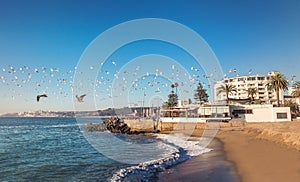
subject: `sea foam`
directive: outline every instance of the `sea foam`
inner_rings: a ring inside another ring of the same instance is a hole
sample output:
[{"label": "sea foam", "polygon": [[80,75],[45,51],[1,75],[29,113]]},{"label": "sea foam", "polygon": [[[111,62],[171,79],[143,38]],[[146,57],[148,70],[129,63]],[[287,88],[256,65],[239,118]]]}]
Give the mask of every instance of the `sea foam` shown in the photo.
[{"label": "sea foam", "polygon": [[140,164],[122,169],[116,172],[113,176],[111,180],[112,182],[121,181],[149,181],[149,179],[155,175],[155,173],[163,171],[167,168],[169,168],[192,157],[200,155],[207,152],[211,151],[213,149],[205,148],[199,145],[199,141],[188,141],[180,137],[175,136],[171,135],[157,134],[156,137],[169,147],[174,147],[175,151],[166,157],[140,163]]}]

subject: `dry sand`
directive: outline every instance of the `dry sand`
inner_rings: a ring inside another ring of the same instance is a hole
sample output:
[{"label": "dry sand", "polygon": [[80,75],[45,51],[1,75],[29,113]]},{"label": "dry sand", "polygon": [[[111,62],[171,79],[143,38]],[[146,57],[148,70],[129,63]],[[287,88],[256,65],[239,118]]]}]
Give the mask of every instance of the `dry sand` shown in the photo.
[{"label": "dry sand", "polygon": [[300,134],[300,122],[289,122],[287,123],[256,123],[248,124],[243,127],[222,128],[219,132],[217,136],[224,144],[224,149],[226,153],[226,158],[230,161],[234,162],[236,167],[237,173],[239,174],[241,181],[248,182],[258,181],[267,182],[280,182],[284,181],[291,182],[300,182]]},{"label": "dry sand", "polygon": [[[291,182],[300,182],[300,121],[292,121],[294,122],[274,123],[249,123],[245,124],[237,123],[224,123],[216,136],[224,145],[210,145],[216,152],[204,155],[193,158],[174,167],[158,175],[160,181],[214,181],[219,182],[232,181],[255,182],[280,182],[284,181]],[[239,174],[237,179],[235,173]],[[224,149],[225,153],[221,151]]]}]

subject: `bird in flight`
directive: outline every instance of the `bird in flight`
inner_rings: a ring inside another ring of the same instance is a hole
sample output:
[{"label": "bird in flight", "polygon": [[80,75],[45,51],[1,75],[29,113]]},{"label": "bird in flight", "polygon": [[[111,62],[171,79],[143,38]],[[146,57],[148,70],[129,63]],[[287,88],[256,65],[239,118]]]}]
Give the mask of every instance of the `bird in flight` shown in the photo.
[{"label": "bird in flight", "polygon": [[37,95],[37,102],[39,102],[40,98],[43,97],[49,97],[45,94],[41,94],[43,95]]},{"label": "bird in flight", "polygon": [[77,101],[81,103],[82,101],[83,103],[83,98],[87,95],[85,94],[83,95],[82,95],[78,97],[78,95],[76,95],[76,97]]}]

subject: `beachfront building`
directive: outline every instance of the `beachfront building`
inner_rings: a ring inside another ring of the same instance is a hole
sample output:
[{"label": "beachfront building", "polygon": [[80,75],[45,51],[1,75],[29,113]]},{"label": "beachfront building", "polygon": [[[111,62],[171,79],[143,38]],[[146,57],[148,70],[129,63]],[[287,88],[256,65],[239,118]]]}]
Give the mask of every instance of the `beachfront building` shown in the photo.
[{"label": "beachfront building", "polygon": [[300,106],[300,97],[294,97],[290,95],[285,95],[284,98],[285,102],[288,101],[293,101],[291,102],[295,103]]},{"label": "beachfront building", "polygon": [[[274,75],[279,72],[274,71],[270,72],[266,75],[258,75],[258,74],[254,76],[238,76],[230,78],[225,78],[222,80],[214,83],[214,88],[215,98],[217,102],[223,101],[227,99],[226,98],[225,93],[224,93],[217,95],[217,90],[221,85],[228,84],[235,86],[237,92],[229,93],[229,98],[235,100],[242,100],[249,99],[248,92],[247,90],[250,88],[256,88],[258,93],[254,95],[254,99],[259,101],[263,103],[266,103],[271,104],[276,103],[276,92],[273,90],[268,90],[268,87],[267,87],[270,77]],[[284,94],[283,90],[280,90],[279,97],[280,102],[283,103],[284,98]]]},{"label": "beachfront building", "polygon": [[[178,107],[161,109],[160,114],[160,118],[162,122],[182,122],[186,123],[191,122],[198,122],[217,121],[228,121],[232,118],[230,118],[230,113],[229,106],[223,105],[207,105],[191,104],[185,105],[179,104]],[[181,102],[180,100],[179,103]]]},{"label": "beachfront building", "polygon": [[157,115],[158,109],[157,107],[145,107],[147,106],[141,107],[137,106],[135,107],[130,107],[130,111],[131,115],[135,117],[150,118],[155,117]]},{"label": "beachfront building", "polygon": [[[290,100],[293,102],[298,103],[296,104],[300,105],[300,97],[297,93],[299,93],[300,93],[300,87],[298,85],[294,85],[294,86],[288,88],[288,95],[286,96],[284,96],[285,101]],[[293,93],[296,93],[296,94],[297,95],[293,95]]]},{"label": "beachfront building", "polygon": [[265,104],[261,105],[231,105],[230,108],[232,119],[231,121],[254,122],[278,122],[291,121],[291,116],[290,107],[275,107],[274,108],[272,104]]}]

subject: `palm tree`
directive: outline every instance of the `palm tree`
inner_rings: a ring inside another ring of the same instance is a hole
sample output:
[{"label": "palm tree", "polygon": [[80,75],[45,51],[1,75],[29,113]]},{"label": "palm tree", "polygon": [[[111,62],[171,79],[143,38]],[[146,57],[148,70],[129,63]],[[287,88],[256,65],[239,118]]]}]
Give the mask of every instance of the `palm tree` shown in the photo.
[{"label": "palm tree", "polygon": [[174,92],[175,84],[172,84],[172,86],[171,84],[172,92]]},{"label": "palm tree", "polygon": [[248,88],[247,93],[248,91],[248,98],[250,95],[251,101],[254,101],[254,95],[256,95],[258,91],[257,92],[257,88]]},{"label": "palm tree", "polygon": [[226,94],[226,102],[228,105],[229,98],[229,94],[233,92],[237,92],[237,91],[234,85],[228,84],[224,84],[226,85],[223,85],[217,88],[217,95],[221,95],[220,94],[225,92]]},{"label": "palm tree", "polygon": [[288,90],[288,82],[284,75],[280,73],[276,73],[275,75],[271,76],[268,84],[268,89],[270,90],[274,90],[276,92],[277,106],[280,106],[279,94],[280,90],[284,90],[282,91]]},{"label": "palm tree", "polygon": [[284,102],[284,106],[286,107],[290,107],[290,110],[293,117],[294,115],[294,117],[298,115],[299,113],[299,107],[298,109],[299,105],[298,104],[291,100],[287,100]]},{"label": "palm tree", "polygon": [[175,82],[174,85],[176,92],[176,94],[178,94],[177,91],[177,87],[179,86],[177,82]]},{"label": "palm tree", "polygon": [[172,108],[178,105],[178,97],[177,93],[174,92],[174,91],[175,86],[177,89],[178,84],[176,83],[171,85],[172,90],[170,94],[168,96],[168,100],[164,105],[168,107],[168,108]]},{"label": "palm tree", "polygon": [[294,85],[295,90],[292,92],[292,96],[295,97],[300,97],[300,81],[297,81]]}]

